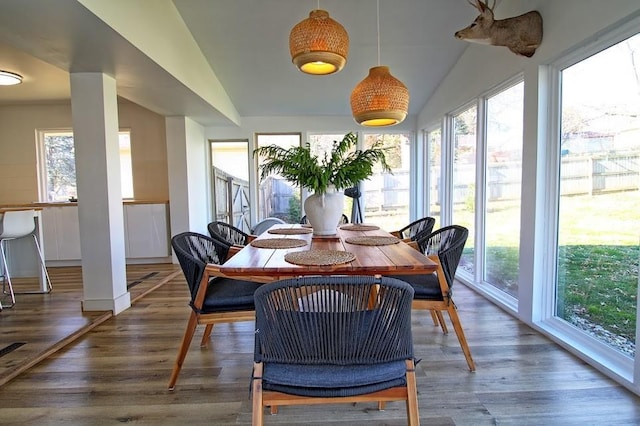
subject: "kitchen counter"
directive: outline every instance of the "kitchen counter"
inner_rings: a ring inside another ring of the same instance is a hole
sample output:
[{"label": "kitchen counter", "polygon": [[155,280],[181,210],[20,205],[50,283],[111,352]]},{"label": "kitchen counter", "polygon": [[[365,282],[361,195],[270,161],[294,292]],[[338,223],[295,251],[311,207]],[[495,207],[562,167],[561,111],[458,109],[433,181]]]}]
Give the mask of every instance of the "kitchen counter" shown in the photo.
[{"label": "kitchen counter", "polygon": [[[0,209],[31,209],[29,208],[40,209],[46,207],[54,207],[77,206],[79,202],[62,201],[60,202],[37,202],[18,204],[10,204],[0,205]],[[154,204],[167,204],[170,202],[167,200],[144,200],[128,199],[123,201],[123,205],[131,205]]]},{"label": "kitchen counter", "polygon": [[[169,202],[165,200],[145,200],[129,199],[123,201],[124,236],[125,244],[125,255],[127,262],[136,263],[157,263],[170,262],[171,258],[169,226]],[[37,214],[37,220],[41,228],[39,235],[47,266],[75,266],[81,264],[80,232],[78,210],[78,202],[38,202],[19,204],[10,204],[0,205],[0,212],[8,210],[22,210],[33,209]]]}]

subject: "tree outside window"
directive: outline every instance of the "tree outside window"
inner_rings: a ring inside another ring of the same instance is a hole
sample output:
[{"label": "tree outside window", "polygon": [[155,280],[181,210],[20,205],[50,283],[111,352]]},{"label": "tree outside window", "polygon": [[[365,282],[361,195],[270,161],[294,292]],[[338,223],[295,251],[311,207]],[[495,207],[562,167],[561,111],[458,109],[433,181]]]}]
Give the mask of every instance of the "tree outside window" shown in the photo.
[{"label": "tree outside window", "polygon": [[[72,131],[41,131],[40,143],[42,156],[41,161],[41,200],[48,202],[59,202],[77,199],[74,139]],[[131,158],[130,131],[120,131],[119,138],[122,194],[122,198],[133,198],[132,162]]]}]

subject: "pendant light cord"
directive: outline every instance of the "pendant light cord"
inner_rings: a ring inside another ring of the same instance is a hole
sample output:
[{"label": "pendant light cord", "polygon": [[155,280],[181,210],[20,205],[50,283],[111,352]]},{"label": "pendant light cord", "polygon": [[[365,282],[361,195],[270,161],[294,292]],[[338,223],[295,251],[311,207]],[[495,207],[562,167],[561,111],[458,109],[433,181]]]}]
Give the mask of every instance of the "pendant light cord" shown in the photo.
[{"label": "pendant light cord", "polygon": [[320,8],[320,0],[317,0],[317,10],[321,9]]},{"label": "pendant light cord", "polygon": [[380,23],[379,4],[379,0],[377,0],[377,57],[378,61],[377,62],[378,66],[380,66]]}]

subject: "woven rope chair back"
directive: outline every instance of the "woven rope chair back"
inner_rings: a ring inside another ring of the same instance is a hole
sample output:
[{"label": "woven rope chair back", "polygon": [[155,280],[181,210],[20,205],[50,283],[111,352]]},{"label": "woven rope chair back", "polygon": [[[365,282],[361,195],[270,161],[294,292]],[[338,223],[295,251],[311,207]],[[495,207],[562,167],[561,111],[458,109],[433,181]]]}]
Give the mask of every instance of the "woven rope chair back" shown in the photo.
[{"label": "woven rope chair back", "polygon": [[215,221],[208,224],[207,228],[209,233],[212,237],[217,236],[223,239],[232,245],[247,245],[248,234],[237,228],[225,222]]},{"label": "woven rope chair back", "polygon": [[431,234],[435,223],[435,218],[431,217],[425,217],[415,221],[411,223],[401,230],[401,233],[404,238],[409,238],[414,241],[417,240],[423,236]]},{"label": "woven rope chair back", "polygon": [[451,225],[439,229],[430,234],[425,236],[417,241],[419,247],[425,255],[433,255],[437,253],[450,289],[453,284],[453,280],[462,255],[463,251],[468,235],[468,229],[459,225]]},{"label": "woven rope chair back", "polygon": [[256,311],[256,336],[255,361],[300,364],[348,365],[359,364],[371,364],[413,358],[411,327],[411,305],[413,297],[413,290],[410,285],[397,279],[350,276],[332,276],[328,277],[305,277],[280,281],[260,287],[254,295]]},{"label": "woven rope chair back", "polygon": [[192,301],[195,298],[198,287],[206,266],[208,263],[217,264],[223,263],[227,256],[229,247],[225,245],[220,241],[198,233],[190,232],[184,232],[173,237],[171,243],[184,274],[191,293]]}]

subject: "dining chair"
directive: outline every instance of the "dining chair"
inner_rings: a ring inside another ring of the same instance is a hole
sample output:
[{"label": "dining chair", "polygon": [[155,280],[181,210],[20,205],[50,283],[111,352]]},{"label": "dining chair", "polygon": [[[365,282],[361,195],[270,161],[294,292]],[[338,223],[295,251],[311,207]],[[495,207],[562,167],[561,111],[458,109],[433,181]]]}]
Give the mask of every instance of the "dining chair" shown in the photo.
[{"label": "dining chair", "polygon": [[[435,218],[427,216],[412,222],[399,230],[390,232],[390,234],[399,238],[413,246],[414,248],[418,248],[415,242],[421,236],[430,234],[432,231],[435,224]],[[446,325],[443,325],[440,320],[441,314],[439,316],[437,311],[431,311],[431,315],[434,325],[443,327],[443,333],[446,329]]]},{"label": "dining chair", "polygon": [[443,310],[448,313],[470,370],[475,372],[475,365],[454,303],[452,290],[456,271],[460,261],[468,235],[468,230],[464,227],[457,225],[451,225],[439,229],[428,235],[424,235],[416,241],[418,247],[421,252],[438,263],[438,268],[436,273],[424,275],[403,275],[394,277],[410,283],[414,290],[413,309],[425,309],[435,312],[444,333],[449,333],[442,314]]},{"label": "dining chair", "polygon": [[208,224],[207,227],[209,233],[212,237],[217,236],[223,239],[232,245],[244,246],[250,243],[256,237],[242,231],[241,229],[222,221],[215,221]]},{"label": "dining chair", "polygon": [[282,224],[286,223],[283,220],[276,217],[267,217],[261,221],[256,224],[251,230],[251,234],[256,236],[262,234],[274,225],[278,224]]},{"label": "dining chair", "polygon": [[213,238],[193,232],[184,232],[173,237],[171,243],[184,275],[189,288],[191,312],[171,375],[168,389],[173,390],[197,326],[202,324],[206,325],[201,342],[201,347],[206,347],[209,338],[214,324],[223,323],[254,320],[254,291],[259,288],[260,284],[256,282],[232,279],[222,276],[219,272],[218,266],[226,260],[229,253],[230,245],[221,239]]},{"label": "dining chair", "polygon": [[435,224],[435,218],[427,216],[412,222],[399,230],[390,232],[390,233],[398,238],[412,241],[416,241],[419,237],[423,235],[427,235],[431,233]]},{"label": "dining chair", "polygon": [[15,292],[11,280],[8,262],[8,243],[13,240],[31,236],[33,239],[39,260],[47,286],[47,291],[32,291],[23,293],[49,293],[52,289],[51,282],[47,271],[45,262],[41,247],[34,232],[36,227],[35,219],[35,211],[31,209],[29,210],[11,210],[4,212],[2,218],[0,236],[0,255],[2,262],[3,294],[8,295],[10,299],[11,303],[7,305],[0,304],[0,309],[13,307],[15,304],[15,294],[20,294],[19,292]]},{"label": "dining chair", "polygon": [[264,407],[270,406],[272,415],[278,412],[278,406],[375,401],[381,410],[387,401],[405,401],[409,425],[419,425],[418,407],[411,325],[411,306],[414,290],[406,283],[392,278],[368,276],[314,276],[282,280],[264,285],[255,292],[256,324],[253,374],[252,379],[253,426],[263,425]]}]

